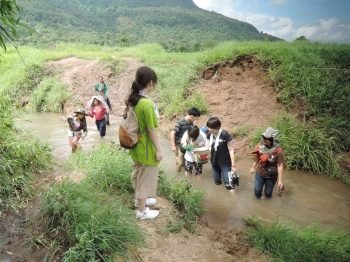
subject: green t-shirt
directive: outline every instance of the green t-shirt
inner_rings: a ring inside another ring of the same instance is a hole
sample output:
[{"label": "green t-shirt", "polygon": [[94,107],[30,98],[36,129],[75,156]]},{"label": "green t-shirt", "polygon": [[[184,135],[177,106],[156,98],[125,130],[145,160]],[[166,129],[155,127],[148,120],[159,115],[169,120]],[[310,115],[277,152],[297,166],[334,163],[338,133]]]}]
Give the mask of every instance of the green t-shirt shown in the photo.
[{"label": "green t-shirt", "polygon": [[[151,139],[150,138],[147,131],[145,131],[137,145],[134,149],[130,149],[130,154],[133,159],[142,164],[148,165],[152,166],[159,165],[160,162],[156,161],[156,150]],[[134,109],[139,122],[140,132],[146,128],[158,128],[158,119],[157,119],[152,101],[146,98],[142,98],[137,104]],[[147,141],[148,139],[148,159],[146,156],[146,136],[148,136]]]}]

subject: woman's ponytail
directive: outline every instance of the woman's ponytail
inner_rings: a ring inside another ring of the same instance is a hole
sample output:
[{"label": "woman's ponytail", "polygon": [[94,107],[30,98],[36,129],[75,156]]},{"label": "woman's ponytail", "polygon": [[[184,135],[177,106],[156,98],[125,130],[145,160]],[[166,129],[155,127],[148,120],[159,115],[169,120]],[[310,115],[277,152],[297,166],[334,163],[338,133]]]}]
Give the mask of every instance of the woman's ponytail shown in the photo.
[{"label": "woman's ponytail", "polygon": [[145,88],[151,80],[155,85],[157,82],[157,75],[151,68],[144,66],[142,67],[141,67],[137,70],[135,79],[132,84],[131,92],[127,100],[128,104],[132,106],[136,106],[138,102],[141,98],[141,95],[138,93]]}]

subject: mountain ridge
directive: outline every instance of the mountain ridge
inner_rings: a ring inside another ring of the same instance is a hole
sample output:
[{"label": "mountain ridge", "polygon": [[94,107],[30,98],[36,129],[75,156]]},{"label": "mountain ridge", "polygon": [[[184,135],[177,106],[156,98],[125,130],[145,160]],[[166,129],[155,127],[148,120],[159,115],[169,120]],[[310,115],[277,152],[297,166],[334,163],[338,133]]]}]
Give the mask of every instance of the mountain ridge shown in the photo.
[{"label": "mountain ridge", "polygon": [[252,24],[229,18],[217,13],[204,10],[196,6],[192,0],[154,0],[150,1],[134,0],[99,0],[74,0],[70,1],[60,0],[38,0],[31,3],[21,1],[24,11],[20,16],[23,21],[39,33],[31,35],[26,34],[19,40],[24,44],[31,44],[48,45],[59,42],[81,42],[85,44],[116,45],[131,45],[149,42],[158,43],[168,50],[179,51],[196,51],[203,48],[212,46],[219,42],[228,41],[282,41],[279,38],[260,32]]}]

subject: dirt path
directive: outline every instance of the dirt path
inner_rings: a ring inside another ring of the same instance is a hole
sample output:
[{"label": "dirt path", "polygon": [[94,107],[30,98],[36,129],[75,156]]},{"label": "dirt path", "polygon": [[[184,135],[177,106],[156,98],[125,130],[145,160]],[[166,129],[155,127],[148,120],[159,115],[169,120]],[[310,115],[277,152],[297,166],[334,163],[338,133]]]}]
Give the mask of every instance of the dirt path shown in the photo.
[{"label": "dirt path", "polygon": [[[143,261],[160,261],[164,262],[189,261],[267,261],[257,250],[245,243],[241,229],[234,229],[229,231],[212,229],[199,223],[197,232],[191,234],[185,230],[179,233],[169,233],[165,227],[175,211],[173,206],[166,200],[159,197],[155,208],[160,209],[162,216],[154,220],[149,221],[145,220],[136,222],[148,231],[150,235],[146,240],[149,249],[140,249],[139,253]],[[198,86],[206,96],[211,106],[211,115],[219,116],[223,123],[223,127],[229,130],[238,125],[249,124],[251,130],[259,125],[263,125],[274,109],[279,108],[272,88],[262,82],[264,75],[258,62],[253,58],[238,62],[230,61],[202,72],[204,78]],[[126,68],[122,74],[114,76],[111,70],[106,63],[98,63],[98,60],[85,60],[72,57],[56,61],[47,62],[48,69],[54,72],[61,72],[60,76],[61,82],[67,84],[69,89],[77,98],[73,105],[69,102],[65,103],[64,112],[70,114],[78,105],[85,106],[95,92],[93,87],[88,88],[96,84],[100,75],[104,77],[109,87],[109,97],[113,106],[113,114],[110,119],[111,123],[121,117],[124,108],[123,101],[127,95],[136,71],[142,65],[139,61],[129,58],[125,58]],[[0,256],[9,261],[26,262],[43,261],[52,250],[41,245],[39,250],[31,246],[25,221],[37,215],[39,202],[36,198],[17,213],[11,211],[0,219],[0,230],[4,232],[5,240],[0,249]],[[56,167],[54,171],[47,173],[45,178],[40,178],[41,185],[46,185],[51,178],[64,176],[64,170]],[[247,145],[249,137],[237,142],[236,147],[238,154],[245,155],[249,152]],[[171,121],[161,121],[161,128],[164,132],[174,125],[176,118]],[[210,115],[204,115],[198,121],[197,125],[204,125]],[[60,261],[59,253],[49,261]],[[269,98],[272,102],[266,106],[265,98]],[[212,96],[213,89],[218,90],[216,96]],[[94,125],[93,120],[89,119],[88,124]],[[87,88],[89,90],[79,97]]]}]

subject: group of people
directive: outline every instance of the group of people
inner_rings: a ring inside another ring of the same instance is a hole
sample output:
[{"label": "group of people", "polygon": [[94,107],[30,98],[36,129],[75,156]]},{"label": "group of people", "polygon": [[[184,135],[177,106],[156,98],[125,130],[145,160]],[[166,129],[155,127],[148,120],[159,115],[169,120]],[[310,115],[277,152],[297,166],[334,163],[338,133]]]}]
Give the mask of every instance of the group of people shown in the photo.
[{"label": "group of people", "polygon": [[[151,68],[142,67],[137,70],[128,100],[129,104],[133,106],[139,122],[140,130],[147,128],[147,133],[141,137],[140,141],[134,149],[130,149],[130,153],[133,160],[133,172],[131,178],[135,193],[136,217],[140,219],[151,219],[159,216],[159,211],[150,209],[156,202],[156,193],[158,177],[158,165],[163,157],[158,139],[157,132],[159,113],[153,101],[149,96],[150,92],[154,90],[157,83],[157,75]],[[224,184],[227,190],[234,190],[229,181],[229,172],[237,173],[234,151],[234,141],[228,131],[222,129],[220,119],[216,117],[209,118],[205,127],[200,128],[192,123],[200,117],[201,111],[194,107],[189,109],[186,116],[178,120],[170,134],[172,150],[175,154],[176,162],[176,171],[180,172],[184,166],[186,175],[191,175],[194,169],[194,174],[201,177],[203,165],[200,161],[196,161],[196,155],[209,151],[213,178],[216,185]],[[281,191],[283,187],[282,179],[284,163],[283,151],[277,138],[278,131],[270,127],[263,134],[260,142],[252,153],[254,160],[250,173],[255,174],[254,189],[255,198],[263,198],[262,193],[264,188],[265,198],[271,198],[275,183]],[[146,136],[151,137],[151,143],[147,144]]]},{"label": "group of people", "polygon": [[[159,211],[150,209],[156,202],[156,195],[158,179],[158,166],[163,157],[157,133],[159,114],[157,107],[149,95],[155,89],[157,82],[157,75],[151,68],[144,66],[138,69],[127,100],[128,104],[133,106],[141,130],[147,129],[146,133],[142,135],[136,147],[129,150],[133,161],[131,180],[135,193],[134,204],[136,208],[136,219],[153,219],[159,215]],[[205,127],[200,128],[192,123],[200,117],[201,111],[194,107],[189,109],[186,116],[178,120],[170,134],[172,150],[175,154],[176,162],[176,171],[180,172],[184,166],[186,176],[194,173],[197,177],[202,175],[203,162],[196,161],[196,156],[209,151],[214,184],[219,185],[223,183],[227,190],[232,192],[233,188],[229,181],[229,173],[237,173],[237,168],[235,162],[234,141],[228,131],[222,129],[220,119],[216,117],[209,118]],[[283,187],[282,179],[284,163],[283,151],[277,138],[278,131],[270,127],[262,135],[261,140],[252,153],[254,157],[254,162],[250,170],[250,174],[255,174],[254,189],[255,198],[263,198],[262,193],[263,189],[266,198],[271,198],[276,183],[281,191]],[[69,135],[73,136],[70,143],[74,143],[75,139],[76,126],[86,134],[85,112],[83,110],[76,110],[74,121],[69,120],[70,126],[70,131]],[[98,115],[100,111],[96,109],[98,102],[93,102],[89,113],[91,117]],[[96,118],[96,124],[99,129],[101,119]],[[101,113],[107,114],[101,107]]]},{"label": "group of people", "polygon": [[110,125],[109,118],[109,114],[112,110],[112,106],[109,99],[108,94],[108,87],[104,80],[102,76],[99,76],[99,82],[94,86],[97,93],[98,91],[98,95],[93,96],[89,102],[86,108],[78,108],[75,112],[74,110],[74,115],[69,115],[61,118],[63,120],[68,122],[68,133],[69,143],[72,149],[72,152],[81,149],[79,142],[80,139],[84,139],[87,134],[87,127],[86,120],[85,116],[95,117],[95,123],[98,131],[102,139],[106,134],[106,125]]}]

